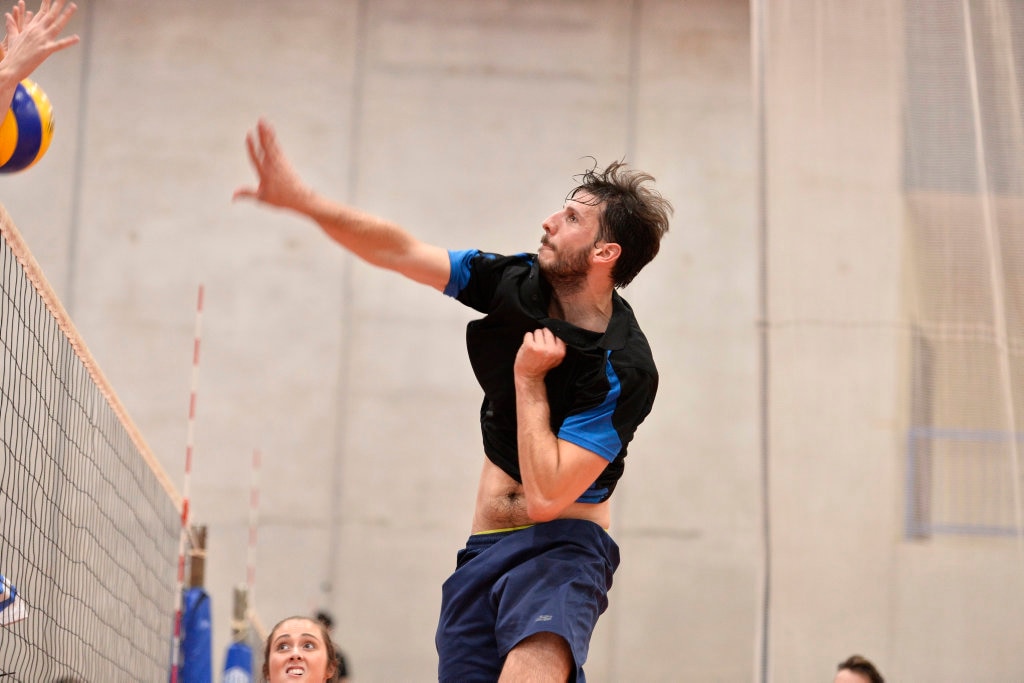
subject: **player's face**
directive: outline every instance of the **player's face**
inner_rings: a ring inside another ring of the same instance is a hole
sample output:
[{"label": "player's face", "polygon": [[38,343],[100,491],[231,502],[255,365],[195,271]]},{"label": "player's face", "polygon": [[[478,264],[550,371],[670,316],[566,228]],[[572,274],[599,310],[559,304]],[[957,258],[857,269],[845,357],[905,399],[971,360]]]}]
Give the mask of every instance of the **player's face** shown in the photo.
[{"label": "player's face", "polygon": [[593,198],[583,192],[579,197],[567,200],[562,209],[549,216],[542,225],[544,232],[538,252],[538,258],[542,271],[547,275],[558,279],[567,278],[580,278],[586,275],[590,268],[590,260],[596,243],[599,227],[602,204],[593,204]]},{"label": "player's face", "polygon": [[311,619],[289,619],[282,623],[276,630],[272,637],[268,657],[269,683],[285,683],[297,681],[322,683],[328,679],[329,655],[321,635],[321,628]]}]

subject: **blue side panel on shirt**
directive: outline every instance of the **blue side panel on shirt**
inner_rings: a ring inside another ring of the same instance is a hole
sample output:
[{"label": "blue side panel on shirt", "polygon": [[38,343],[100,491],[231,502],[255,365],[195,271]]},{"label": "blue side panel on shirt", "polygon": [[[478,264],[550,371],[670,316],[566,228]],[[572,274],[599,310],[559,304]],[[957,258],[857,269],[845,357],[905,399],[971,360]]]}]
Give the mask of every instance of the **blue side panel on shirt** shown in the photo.
[{"label": "blue side panel on shirt", "polygon": [[444,294],[450,297],[457,297],[462,290],[468,283],[471,276],[470,261],[481,252],[476,249],[469,249],[465,250],[448,250],[450,265],[450,279],[444,290]]},{"label": "blue side panel on shirt", "polygon": [[606,374],[609,384],[609,390],[601,404],[593,409],[567,417],[559,430],[558,437],[594,452],[611,462],[617,457],[623,445],[611,420],[621,391],[621,384],[611,365],[609,350],[606,354]]},{"label": "blue side panel on shirt", "polygon": [[607,498],[608,492],[608,488],[606,487],[596,489],[592,486],[579,497],[576,501],[582,503],[596,503],[601,502]]}]

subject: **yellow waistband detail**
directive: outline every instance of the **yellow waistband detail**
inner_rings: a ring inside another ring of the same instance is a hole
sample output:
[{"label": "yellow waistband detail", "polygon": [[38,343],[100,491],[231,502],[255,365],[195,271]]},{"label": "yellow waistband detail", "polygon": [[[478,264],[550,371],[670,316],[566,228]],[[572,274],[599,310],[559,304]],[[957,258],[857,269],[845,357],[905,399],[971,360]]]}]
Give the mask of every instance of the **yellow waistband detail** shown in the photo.
[{"label": "yellow waistband detail", "polygon": [[482,531],[473,533],[472,535],[482,535],[516,531],[532,527],[535,524],[528,524],[524,525],[515,527]]}]

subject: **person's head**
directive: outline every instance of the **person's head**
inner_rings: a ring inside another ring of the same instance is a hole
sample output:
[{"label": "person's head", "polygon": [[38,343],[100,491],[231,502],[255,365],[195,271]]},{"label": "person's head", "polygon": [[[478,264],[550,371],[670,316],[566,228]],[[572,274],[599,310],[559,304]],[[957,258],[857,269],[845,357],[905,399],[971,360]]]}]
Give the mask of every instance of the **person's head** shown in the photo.
[{"label": "person's head", "polygon": [[673,212],[672,204],[647,184],[655,180],[650,174],[629,169],[624,162],[616,161],[600,171],[594,168],[578,176],[579,183],[567,196],[566,203],[574,203],[597,208],[598,227],[594,247],[599,248],[603,245],[617,245],[611,277],[615,287],[623,287],[629,284],[646,264],[657,255],[662,237],[669,230],[669,218]]},{"label": "person's head", "polygon": [[292,679],[288,677],[288,672],[292,670],[305,672],[305,680],[320,683],[332,680],[338,665],[336,651],[327,628],[315,619],[307,617],[296,616],[284,619],[273,628],[265,643],[264,654],[263,674],[268,683],[284,683]]},{"label": "person's head", "polygon": [[834,683],[884,683],[884,679],[872,662],[860,655],[853,655],[838,664]]},{"label": "person's head", "polygon": [[316,620],[324,626],[329,631],[333,631],[334,620],[330,613],[325,610],[321,610],[316,612],[315,616]]}]

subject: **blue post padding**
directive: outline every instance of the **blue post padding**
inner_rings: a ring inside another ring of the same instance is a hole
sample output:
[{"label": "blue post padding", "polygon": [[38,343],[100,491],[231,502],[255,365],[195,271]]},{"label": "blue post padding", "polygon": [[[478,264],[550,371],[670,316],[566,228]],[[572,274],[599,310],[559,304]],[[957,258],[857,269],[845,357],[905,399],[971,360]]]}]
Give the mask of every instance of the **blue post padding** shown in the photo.
[{"label": "blue post padding", "polygon": [[212,666],[212,625],[210,601],[208,594],[201,588],[195,587],[186,590],[184,597],[182,619],[181,653],[179,679],[180,683],[213,683]]},{"label": "blue post padding", "polygon": [[228,648],[226,654],[223,681],[222,683],[253,683],[253,654],[252,649],[246,642],[234,642]]}]

